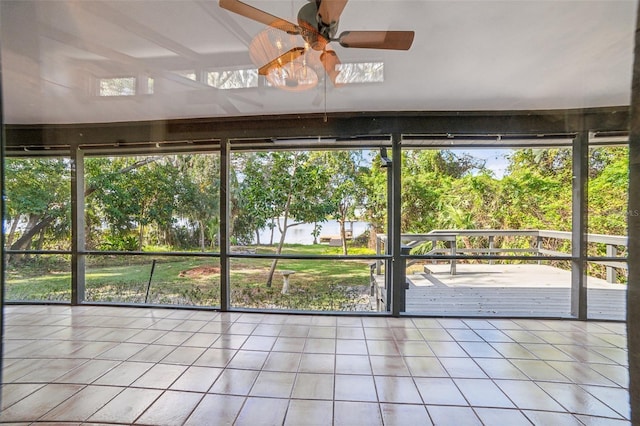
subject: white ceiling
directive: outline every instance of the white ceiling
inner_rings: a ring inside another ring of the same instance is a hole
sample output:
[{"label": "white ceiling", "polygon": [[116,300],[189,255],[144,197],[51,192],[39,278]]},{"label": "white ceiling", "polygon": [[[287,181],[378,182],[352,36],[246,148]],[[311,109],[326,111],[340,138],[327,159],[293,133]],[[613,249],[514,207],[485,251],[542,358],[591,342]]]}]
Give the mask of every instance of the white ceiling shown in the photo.
[{"label": "white ceiling", "polygon": [[[633,46],[637,2],[633,0],[555,0],[551,1],[485,0],[434,1],[428,0],[350,0],[342,15],[339,30],[415,30],[415,40],[411,50],[404,52],[346,48],[331,43],[342,62],[384,62],[384,82],[325,87],[322,83],[307,92],[292,93],[271,87],[219,90],[174,74],[182,70],[226,70],[253,67],[248,55],[248,42],[265,27],[219,8],[217,1],[58,1],[0,0],[1,56],[5,122],[15,124],[101,122],[266,114],[315,113],[326,111],[429,111],[553,109],[629,105]],[[95,96],[95,78],[129,75],[154,78],[154,95],[111,98]],[[290,20],[305,1],[246,0],[249,4]]]}]

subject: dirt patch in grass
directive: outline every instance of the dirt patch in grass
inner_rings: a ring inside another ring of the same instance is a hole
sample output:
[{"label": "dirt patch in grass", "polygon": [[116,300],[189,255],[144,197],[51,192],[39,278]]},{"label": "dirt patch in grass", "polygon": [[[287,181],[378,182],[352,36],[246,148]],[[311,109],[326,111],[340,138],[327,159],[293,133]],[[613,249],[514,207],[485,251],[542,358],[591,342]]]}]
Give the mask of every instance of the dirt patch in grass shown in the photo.
[{"label": "dirt patch in grass", "polygon": [[179,272],[179,277],[198,277],[211,275],[220,273],[220,267],[210,266],[200,266]]}]

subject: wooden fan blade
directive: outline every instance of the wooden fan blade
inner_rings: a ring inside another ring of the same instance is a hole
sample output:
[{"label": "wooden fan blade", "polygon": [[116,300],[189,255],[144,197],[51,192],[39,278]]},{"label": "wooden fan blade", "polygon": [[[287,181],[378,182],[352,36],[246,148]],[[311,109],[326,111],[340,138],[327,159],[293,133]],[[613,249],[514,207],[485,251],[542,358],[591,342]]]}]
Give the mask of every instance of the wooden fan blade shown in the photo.
[{"label": "wooden fan blade", "polygon": [[259,68],[258,72],[260,76],[261,75],[265,76],[274,68],[278,68],[283,66],[293,61],[304,54],[306,48],[302,47],[295,47],[266,64]]},{"label": "wooden fan blade", "polygon": [[411,47],[414,37],[414,31],[345,31],[340,36],[338,40],[343,47],[350,48],[363,48],[380,49],[403,50],[407,50]]},{"label": "wooden fan blade", "polygon": [[300,30],[298,26],[290,22],[237,0],[219,0],[219,6],[224,9],[275,28],[286,32],[290,34],[299,34]]},{"label": "wooden fan blade", "polygon": [[319,14],[323,23],[329,25],[335,22],[338,22],[341,14],[348,0],[321,0],[318,10],[318,14]]},{"label": "wooden fan blade", "polygon": [[336,69],[341,62],[335,52],[331,50],[326,50],[320,55],[320,59],[322,63],[327,75],[335,86],[341,86],[342,84],[337,82],[337,78],[341,72]]}]

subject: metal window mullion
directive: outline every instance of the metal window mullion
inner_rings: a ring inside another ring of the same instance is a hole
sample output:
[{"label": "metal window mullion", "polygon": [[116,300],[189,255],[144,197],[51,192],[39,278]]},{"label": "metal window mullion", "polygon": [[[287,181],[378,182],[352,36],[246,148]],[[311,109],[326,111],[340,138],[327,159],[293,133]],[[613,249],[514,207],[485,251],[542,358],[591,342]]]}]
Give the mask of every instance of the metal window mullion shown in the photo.
[{"label": "metal window mullion", "polygon": [[83,252],[85,248],[85,229],[84,222],[85,200],[85,193],[84,154],[80,148],[76,146],[71,148],[71,305],[78,305],[84,302],[85,298],[85,256]]},{"label": "metal window mullion", "polygon": [[581,320],[587,320],[587,279],[586,275],[587,261],[587,225],[588,215],[587,211],[588,171],[588,132],[584,131],[578,134],[573,142],[572,157],[572,168],[573,172],[572,187],[572,233],[571,250],[572,254],[571,269],[571,315]]},{"label": "metal window mullion", "polygon": [[228,311],[230,308],[230,274],[229,251],[229,212],[230,208],[229,201],[229,181],[230,162],[229,138],[222,138],[220,149],[220,190],[219,194],[220,216],[220,275],[220,307],[221,311]]},{"label": "metal window mullion", "polygon": [[404,268],[401,247],[401,175],[402,171],[401,156],[401,134],[394,133],[392,136],[392,186],[391,190],[392,198],[392,203],[390,207],[390,212],[392,217],[391,224],[391,238],[387,240],[391,242],[391,253],[392,257],[391,266],[392,277],[391,281],[392,303],[392,307],[391,312],[393,316],[398,316],[405,311],[405,286],[403,281],[404,275]]}]

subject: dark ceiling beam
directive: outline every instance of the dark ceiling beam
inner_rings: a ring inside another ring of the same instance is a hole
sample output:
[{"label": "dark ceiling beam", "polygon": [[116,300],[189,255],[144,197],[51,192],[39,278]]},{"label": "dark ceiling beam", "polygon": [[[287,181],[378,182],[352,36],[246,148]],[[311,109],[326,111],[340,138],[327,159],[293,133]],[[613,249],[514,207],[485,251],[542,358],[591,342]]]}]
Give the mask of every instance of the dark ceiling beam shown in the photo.
[{"label": "dark ceiling beam", "polygon": [[201,140],[228,138],[235,139],[256,139],[322,137],[345,138],[388,135],[393,133],[410,134],[500,135],[533,135],[570,134],[582,131],[626,131],[630,125],[628,107],[619,107],[567,110],[529,111],[451,112],[384,112],[338,113],[329,114],[325,122],[323,114],[296,115],[185,119],[133,122],[51,125],[6,125],[6,147],[12,149],[80,144],[86,146],[118,143],[122,147],[128,143]]}]

